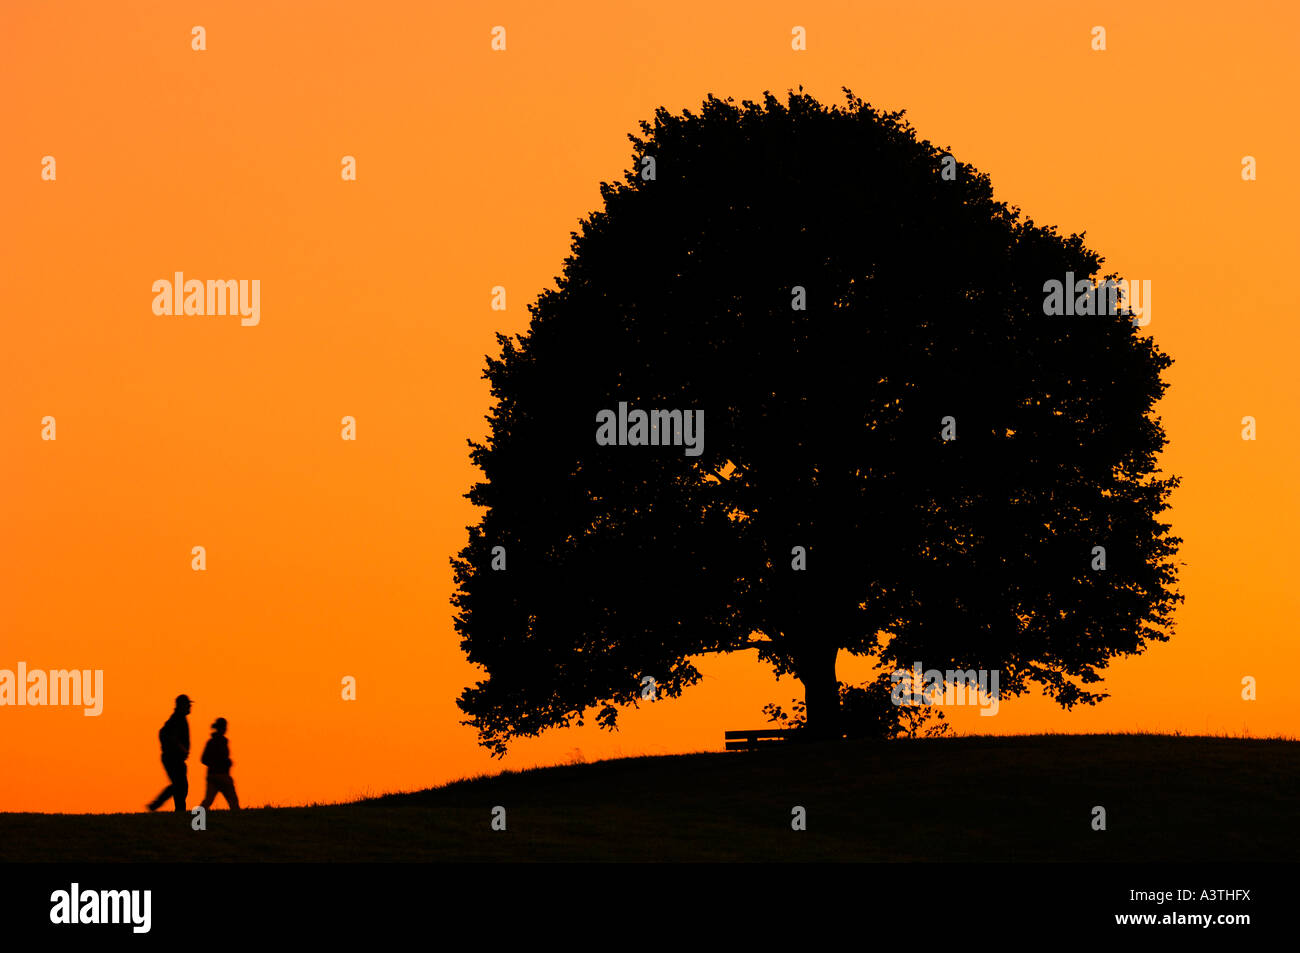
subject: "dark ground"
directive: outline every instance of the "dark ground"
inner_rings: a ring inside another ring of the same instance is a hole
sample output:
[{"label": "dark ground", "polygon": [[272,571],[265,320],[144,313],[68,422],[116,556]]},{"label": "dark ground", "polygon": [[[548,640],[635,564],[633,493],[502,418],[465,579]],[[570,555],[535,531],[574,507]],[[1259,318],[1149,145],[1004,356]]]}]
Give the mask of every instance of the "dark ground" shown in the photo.
[{"label": "dark ground", "polygon": [[[1300,742],[1150,735],[1047,735],[780,746],[766,751],[635,758],[532,770],[452,783],[440,788],[341,805],[208,812],[208,830],[191,831],[189,814],[72,815],[0,814],[0,861],[809,861],[1232,861],[1300,859],[1296,793],[1300,791]],[[791,831],[791,809],[798,804],[807,810],[807,831]],[[491,811],[496,804],[507,808],[507,831],[491,830]],[[1106,808],[1107,831],[1091,829],[1093,806]]]}]

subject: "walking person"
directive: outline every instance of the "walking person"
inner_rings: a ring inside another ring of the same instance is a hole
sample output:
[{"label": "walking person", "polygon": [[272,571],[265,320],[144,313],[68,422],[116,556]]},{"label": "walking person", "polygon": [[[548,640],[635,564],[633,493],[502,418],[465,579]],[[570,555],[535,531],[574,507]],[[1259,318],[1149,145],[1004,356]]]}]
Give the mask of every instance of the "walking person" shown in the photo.
[{"label": "walking person", "polygon": [[190,749],[190,737],[187,717],[193,705],[187,695],[181,694],[175,699],[175,709],[159,732],[162,762],[170,782],[157,797],[147,805],[149,811],[156,811],[169,797],[173,799],[176,812],[185,812],[188,787],[186,762]]},{"label": "walking person", "polygon": [[230,773],[233,762],[230,758],[228,741],[226,737],[227,723],[226,718],[218,717],[212,725],[212,734],[206,745],[200,761],[208,767],[205,796],[201,805],[205,810],[211,806],[217,794],[222,794],[231,810],[240,810],[238,798]]}]

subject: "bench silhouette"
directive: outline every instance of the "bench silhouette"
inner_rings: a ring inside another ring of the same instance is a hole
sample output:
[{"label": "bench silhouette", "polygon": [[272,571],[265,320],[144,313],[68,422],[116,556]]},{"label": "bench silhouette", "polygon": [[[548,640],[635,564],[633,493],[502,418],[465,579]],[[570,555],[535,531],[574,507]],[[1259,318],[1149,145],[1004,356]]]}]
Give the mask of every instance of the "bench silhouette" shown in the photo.
[{"label": "bench silhouette", "polygon": [[753,750],[770,746],[788,741],[793,733],[787,730],[756,729],[754,730],[729,730],[724,732],[725,749],[729,751],[740,750]]}]

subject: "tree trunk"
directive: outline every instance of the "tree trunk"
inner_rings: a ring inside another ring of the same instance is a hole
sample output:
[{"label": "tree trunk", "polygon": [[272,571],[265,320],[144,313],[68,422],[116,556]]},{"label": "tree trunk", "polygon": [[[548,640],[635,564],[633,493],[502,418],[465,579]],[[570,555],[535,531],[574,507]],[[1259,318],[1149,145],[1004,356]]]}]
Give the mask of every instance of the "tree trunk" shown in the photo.
[{"label": "tree trunk", "polygon": [[836,660],[839,650],[837,646],[811,652],[801,664],[797,673],[805,688],[806,721],[805,735],[808,740],[827,740],[840,738],[839,699],[839,685],[836,673]]}]

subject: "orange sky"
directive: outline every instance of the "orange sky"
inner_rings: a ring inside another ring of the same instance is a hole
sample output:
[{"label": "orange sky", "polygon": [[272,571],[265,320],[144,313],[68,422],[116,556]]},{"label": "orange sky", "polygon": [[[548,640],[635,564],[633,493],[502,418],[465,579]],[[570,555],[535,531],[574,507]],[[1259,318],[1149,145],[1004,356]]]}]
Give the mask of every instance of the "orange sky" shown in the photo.
[{"label": "orange sky", "polygon": [[[1295,735],[1300,705],[1293,550],[1298,526],[1294,284],[1297,8],[1289,4],[1000,3],[994,12],[952,3],[488,4],[268,2],[5,2],[0,12],[0,291],[5,317],[0,372],[0,667],[104,669],[104,714],[92,719],[71,708],[0,707],[0,810],[137,810],[164,785],[155,734],[181,690],[197,699],[190,726],[197,750],[214,716],[228,717],[236,783],[247,805],[301,803],[418,787],[502,767],[477,746],[453,700],[475,677],[452,628],[450,563],[476,513],[461,496],[474,478],[464,441],[483,432],[488,390],[479,376],[497,330],[522,331],[528,302],[558,273],[574,227],[631,158],[626,135],[658,106],[695,108],[707,93],[748,99],[801,84],[825,103],[847,86],[877,107],[904,108],[921,135],[992,175],[996,196],[1065,232],[1083,230],[1112,270],[1153,283],[1151,333],[1175,360],[1161,412],[1171,439],[1163,467],[1184,477],[1170,517],[1184,542],[1175,640],[1113,667],[1103,705],[1066,714],[1039,697],[1004,702],[996,719],[954,712],[960,731],[1172,731]],[[762,727],[761,704],[803,694],[749,657],[709,658],[687,696],[626,714],[619,734],[577,728],[518,743],[503,766],[718,748],[724,728]],[[152,282],[181,270],[190,277],[260,279],[262,318],[154,316]],[[492,285],[509,289],[505,313],[489,310]],[[790,50],[792,26],[807,27],[808,51]],[[1257,157],[1259,181],[1241,180],[1242,156]],[[489,49],[491,27],[507,27],[507,51]],[[356,416],[358,441],[340,440],[342,416]],[[341,181],[342,156],[356,156],[358,181]],[[1107,51],[1090,50],[1092,26],[1107,27]],[[1244,675],[1258,678],[1258,701],[1240,699]],[[191,571],[194,545],[207,547],[208,571]],[[1242,441],[1240,419],[1257,417],[1258,440]],[[43,416],[57,418],[57,441],[41,441]],[[206,27],[207,51],[191,50],[192,26]],[[357,701],[340,699],[343,676],[357,678]],[[56,158],[57,180],[41,181],[42,156]],[[202,784],[196,749],[190,768],[192,802]],[[842,680],[863,671],[842,656]]]}]

